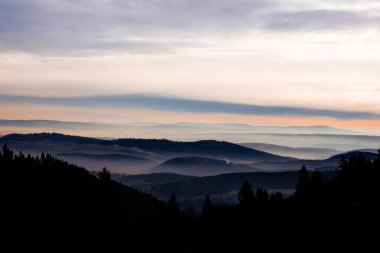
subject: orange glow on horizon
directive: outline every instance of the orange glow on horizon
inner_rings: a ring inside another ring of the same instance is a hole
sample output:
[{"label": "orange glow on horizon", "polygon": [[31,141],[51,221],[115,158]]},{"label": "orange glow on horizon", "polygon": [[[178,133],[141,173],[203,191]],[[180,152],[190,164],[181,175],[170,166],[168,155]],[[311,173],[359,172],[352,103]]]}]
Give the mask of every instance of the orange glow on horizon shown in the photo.
[{"label": "orange glow on horizon", "polygon": [[[260,116],[248,115],[200,113],[183,112],[183,113],[143,109],[101,108],[84,108],[56,106],[32,105],[16,105],[1,106],[0,119],[27,120],[33,120],[38,119],[68,121],[89,122],[121,123],[134,122],[147,122],[170,123],[181,122],[204,123],[236,123],[260,126],[311,126],[320,125],[340,128],[367,132],[375,134],[380,134],[380,119],[349,119],[345,120],[325,117],[307,117],[285,116]],[[4,128],[0,130],[0,134],[6,134]],[[36,128],[36,133],[40,130]]]}]

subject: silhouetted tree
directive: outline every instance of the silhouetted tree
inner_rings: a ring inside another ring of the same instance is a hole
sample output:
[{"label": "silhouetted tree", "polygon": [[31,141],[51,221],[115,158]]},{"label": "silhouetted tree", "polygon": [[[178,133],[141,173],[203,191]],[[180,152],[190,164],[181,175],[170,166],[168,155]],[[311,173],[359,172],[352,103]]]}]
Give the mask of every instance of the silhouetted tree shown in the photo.
[{"label": "silhouetted tree", "polygon": [[376,159],[374,161],[374,169],[377,170],[378,173],[380,170],[380,149],[378,149],[378,153]]},{"label": "silhouetted tree", "polygon": [[102,167],[104,168],[99,172],[97,174],[98,178],[103,181],[106,182],[111,181],[111,175],[110,171],[108,171],[106,167]]},{"label": "silhouetted tree", "polygon": [[20,150],[18,156],[18,157],[20,160],[24,160],[25,158],[25,157],[24,153]]},{"label": "silhouetted tree", "polygon": [[309,173],[305,166],[303,165],[300,171],[299,170],[298,182],[296,186],[296,190],[295,195],[297,198],[301,199],[305,198],[308,194],[310,183]]},{"label": "silhouetted tree", "polygon": [[44,152],[42,152],[41,155],[41,161],[42,163],[46,162],[46,157]]},{"label": "silhouetted tree", "polygon": [[167,212],[169,219],[175,220],[179,220],[178,219],[180,215],[180,209],[178,204],[177,201],[175,194],[173,193],[168,201],[166,206],[167,208]]},{"label": "silhouetted tree", "polygon": [[252,189],[251,184],[246,180],[245,180],[242,185],[241,188],[238,193],[238,198],[240,205],[243,209],[250,209],[253,207],[254,203],[254,193]]},{"label": "silhouetted tree", "polygon": [[311,181],[315,184],[319,184],[317,185],[323,184],[324,180],[322,172],[318,171],[314,171],[316,172],[312,173],[311,177]]},{"label": "silhouetted tree", "polygon": [[207,218],[211,217],[213,213],[213,205],[212,203],[209,195],[207,195],[203,203],[202,208],[202,215]]},{"label": "silhouetted tree", "polygon": [[275,192],[277,193],[272,193],[270,197],[270,202],[274,203],[275,204],[281,203],[284,199],[284,195],[280,192]]},{"label": "silhouetted tree", "polygon": [[378,198],[376,191],[378,194],[378,178],[379,174],[374,168],[376,163],[376,159],[372,162],[359,153],[351,155],[348,159],[342,159],[339,164],[336,174],[337,186],[338,184],[340,199],[350,206],[360,207],[363,205],[368,205],[374,203],[373,199]]},{"label": "silhouetted tree", "polygon": [[256,189],[255,200],[257,201],[255,201],[258,206],[263,206],[267,203],[269,199],[269,195],[267,190],[262,188],[258,188]]},{"label": "silhouetted tree", "polygon": [[[259,249],[263,246],[271,252],[277,251],[279,247],[297,252],[305,249],[298,241],[304,242],[322,251],[328,248],[339,252],[352,250],[360,252],[367,252],[365,246],[377,243],[372,239],[379,211],[379,192],[380,150],[378,157],[373,160],[357,155],[341,160],[337,172],[308,172],[304,165],[300,171],[295,197],[286,198],[280,193],[269,195],[265,189],[259,188],[254,192],[249,181],[244,181],[238,194],[240,205],[213,205],[209,196],[206,196],[202,209],[203,216],[207,217],[212,212],[212,222],[203,222],[202,218],[194,217],[192,207],[180,217],[180,210],[174,193],[166,204],[154,198],[111,180],[111,173],[105,168],[95,176],[84,169],[55,158],[48,154],[41,154],[40,158],[25,155],[21,153],[14,155],[6,145],[0,152],[0,166],[2,173],[0,184],[3,194],[1,201],[2,211],[7,210],[7,215],[3,215],[2,226],[9,219],[10,227],[26,231],[25,237],[35,237],[37,241],[43,238],[62,238],[62,243],[96,241],[98,246],[102,243],[109,245],[125,245],[125,241],[138,247],[151,246],[153,250],[140,250],[144,252],[159,251],[163,249],[167,252],[240,252],[247,247],[252,247],[251,238],[255,239],[253,246]],[[315,244],[315,238],[320,235],[320,229],[324,229],[324,240]],[[268,238],[268,233],[273,231],[280,231]],[[22,232],[15,238],[24,240]],[[41,233],[36,228],[43,228]]]},{"label": "silhouetted tree", "polygon": [[189,205],[186,210],[185,213],[186,217],[190,218],[194,218],[195,216],[195,209],[193,205]]},{"label": "silhouetted tree", "polygon": [[4,144],[2,148],[1,157],[4,161],[9,161],[13,160],[14,155],[13,151],[12,151],[8,148],[7,144]]}]

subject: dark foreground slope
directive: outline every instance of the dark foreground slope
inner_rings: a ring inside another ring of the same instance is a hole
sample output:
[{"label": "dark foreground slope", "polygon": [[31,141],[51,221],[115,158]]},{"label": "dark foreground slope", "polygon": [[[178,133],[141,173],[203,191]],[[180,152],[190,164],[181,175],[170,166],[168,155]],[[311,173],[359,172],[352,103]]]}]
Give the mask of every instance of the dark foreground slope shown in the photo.
[{"label": "dark foreground slope", "polygon": [[321,172],[309,172],[305,169],[300,170],[295,195],[286,198],[278,193],[270,195],[263,189],[252,188],[249,182],[245,181],[236,196],[239,204],[233,205],[214,205],[210,199],[206,197],[201,214],[195,214],[191,208],[181,213],[178,207],[176,199],[173,195],[166,205],[154,198],[112,181],[107,169],[93,176],[84,169],[46,155],[38,157],[25,157],[22,153],[16,156],[5,146],[0,153],[2,216],[1,214],[2,247],[12,246],[15,251],[21,247],[26,247],[29,251],[46,247],[51,251],[58,249],[77,250],[91,250],[95,248],[109,253],[118,247],[118,251],[143,252],[292,252],[339,252],[377,252],[377,241],[373,239],[378,220],[380,155],[372,161],[358,155],[340,162],[339,168],[333,177],[325,178]]},{"label": "dark foreground slope", "polygon": [[31,240],[35,243],[47,243],[52,240],[73,242],[79,240],[94,240],[117,241],[127,233],[125,228],[129,226],[138,227],[161,222],[165,216],[165,204],[151,196],[140,192],[111,180],[109,171],[98,172],[98,176],[94,176],[84,169],[55,158],[50,155],[43,154],[39,157],[26,156],[22,153],[15,155],[8,149],[4,147],[0,154],[1,182],[2,210],[3,214],[2,227],[7,229],[7,236],[17,240]]}]

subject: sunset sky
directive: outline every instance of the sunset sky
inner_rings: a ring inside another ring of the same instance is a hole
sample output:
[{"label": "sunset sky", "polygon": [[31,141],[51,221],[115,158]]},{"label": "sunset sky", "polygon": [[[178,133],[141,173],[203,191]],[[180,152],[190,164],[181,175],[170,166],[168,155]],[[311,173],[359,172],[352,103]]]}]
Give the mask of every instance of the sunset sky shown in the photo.
[{"label": "sunset sky", "polygon": [[326,125],[380,134],[380,0],[155,0],[0,0],[0,119],[41,119],[114,122],[164,122],[245,123],[255,125]]}]

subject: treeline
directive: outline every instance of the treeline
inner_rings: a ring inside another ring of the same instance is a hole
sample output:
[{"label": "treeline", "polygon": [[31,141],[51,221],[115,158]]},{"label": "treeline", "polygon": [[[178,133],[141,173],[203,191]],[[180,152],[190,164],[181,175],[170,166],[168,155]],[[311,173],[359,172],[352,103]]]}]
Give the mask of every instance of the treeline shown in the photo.
[{"label": "treeline", "polygon": [[68,242],[76,240],[106,241],[115,242],[119,241],[131,232],[127,228],[136,227],[158,223],[163,223],[162,218],[167,216],[166,204],[151,196],[111,180],[111,175],[105,168],[95,176],[85,169],[56,158],[49,154],[42,154],[38,156],[25,155],[20,151],[17,155],[5,145],[0,152],[0,164],[1,176],[0,181],[1,189],[2,229],[6,228],[7,236],[21,240],[33,238],[35,242],[43,243],[56,240],[67,240]]},{"label": "treeline", "polygon": [[[358,153],[341,159],[334,174],[327,173],[323,173],[319,171],[308,171],[304,165],[299,172],[298,182],[294,194],[285,198],[281,192],[269,194],[266,189],[258,188],[254,190],[248,181],[244,181],[238,194],[239,205],[234,207],[246,214],[252,213],[261,209],[272,209],[274,206],[279,207],[279,205],[296,207],[302,209],[320,210],[334,208],[339,208],[359,211],[364,210],[370,211],[375,209],[380,203],[379,195],[380,163],[380,149],[377,158],[373,160],[368,159]],[[211,204],[210,197],[207,195],[203,207],[203,211],[210,213],[209,209],[213,208],[216,214],[220,206]],[[202,216],[210,216],[205,214]]]},{"label": "treeline", "polygon": [[222,205],[214,204],[211,197],[206,195],[200,215],[191,207],[185,210],[180,210],[174,193],[166,204],[153,197],[113,181],[110,172],[105,169],[95,175],[80,167],[71,164],[44,153],[35,157],[21,153],[15,154],[5,144],[0,152],[1,188],[1,200],[4,213],[2,223],[9,238],[20,240],[30,239],[37,243],[52,242],[68,244],[73,242],[95,247],[103,245],[131,248],[138,247],[139,251],[192,252],[238,252],[248,249],[269,252],[276,250],[290,250],[294,252],[327,251],[336,251],[365,252],[375,245],[373,229],[378,229],[380,153],[374,161],[358,155],[341,159],[334,174],[323,174],[317,171],[309,171],[304,167],[300,170],[298,182],[294,195],[285,197],[281,192],[269,194],[267,190],[253,187],[248,181],[244,181],[237,195],[239,205]]},{"label": "treeline", "polygon": [[[195,225],[198,238],[193,241],[205,243],[205,238],[208,245],[213,249],[232,251],[243,250],[252,242],[252,248],[263,249],[267,252],[278,250],[289,250],[303,252],[328,252],[332,251],[341,252],[346,250],[352,252],[369,252],[379,248],[376,237],[379,224],[380,202],[380,149],[377,157],[372,160],[365,157],[359,153],[344,157],[339,161],[335,173],[324,173],[317,171],[308,171],[304,165],[300,171],[297,185],[294,194],[286,197],[280,192],[269,194],[266,189],[258,188],[254,189],[248,181],[244,181],[237,195],[239,205],[225,205],[213,204],[210,196],[206,196],[203,205],[201,216],[193,215],[192,211],[184,211],[178,222],[180,228],[187,226],[191,228],[184,231],[193,231]],[[174,202],[175,196],[173,195],[170,201]]]}]

